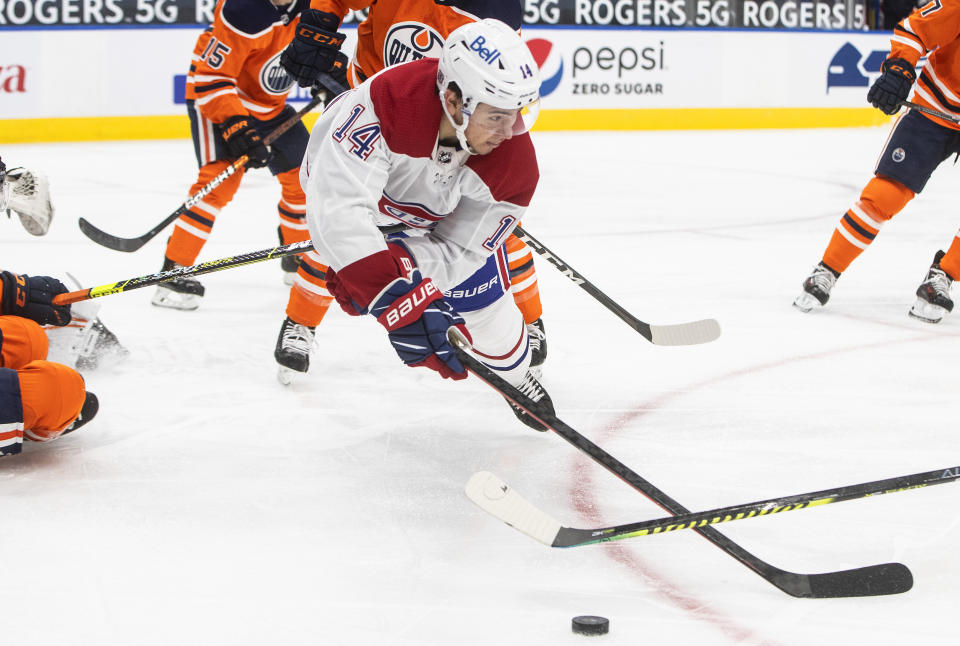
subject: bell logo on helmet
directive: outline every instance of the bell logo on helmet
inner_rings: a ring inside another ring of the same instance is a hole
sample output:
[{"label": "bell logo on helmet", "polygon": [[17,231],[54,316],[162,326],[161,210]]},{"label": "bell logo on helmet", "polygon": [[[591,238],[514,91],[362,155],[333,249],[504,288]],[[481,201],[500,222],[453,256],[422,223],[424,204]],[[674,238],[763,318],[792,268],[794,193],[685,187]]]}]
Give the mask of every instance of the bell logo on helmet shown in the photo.
[{"label": "bell logo on helmet", "polygon": [[480,58],[488,64],[492,64],[500,57],[501,53],[499,50],[485,47],[486,43],[486,39],[482,35],[478,35],[469,45],[470,50],[476,52]]}]

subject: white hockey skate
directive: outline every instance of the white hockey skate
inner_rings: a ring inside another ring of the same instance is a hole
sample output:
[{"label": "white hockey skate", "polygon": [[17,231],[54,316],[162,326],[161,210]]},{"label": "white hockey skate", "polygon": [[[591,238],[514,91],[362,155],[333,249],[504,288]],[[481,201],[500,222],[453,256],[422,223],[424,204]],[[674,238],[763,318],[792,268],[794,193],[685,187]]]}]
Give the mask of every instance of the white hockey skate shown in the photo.
[{"label": "white hockey skate", "polygon": [[909,316],[930,323],[939,323],[945,315],[952,311],[954,305],[950,295],[950,290],[954,281],[945,271],[940,268],[940,261],[945,254],[942,250],[937,253],[924,281],[916,291],[917,299],[909,312]]},{"label": "white hockey skate", "polygon": [[295,282],[295,281],[300,263],[300,258],[294,254],[281,257],[281,262],[280,262],[283,273],[283,281],[285,285],[292,286]]},{"label": "white hockey skate", "polygon": [[829,300],[831,291],[840,275],[821,262],[813,270],[803,283],[803,292],[793,301],[793,306],[803,312],[808,312],[814,309],[823,307]]},{"label": "white hockey skate", "polygon": [[[285,285],[292,286],[295,282],[297,273],[301,260],[299,256],[295,255],[287,255],[281,257],[280,262],[281,269],[283,273],[283,281]],[[278,225],[277,231],[278,237],[281,245],[287,244],[283,239],[281,229]]]},{"label": "white hockey skate", "polygon": [[[197,309],[205,292],[205,288],[198,280],[186,277],[178,277],[159,284],[151,302],[155,306],[188,311]],[[165,258],[162,271],[169,271],[173,269],[183,267]]]},{"label": "white hockey skate", "polygon": [[293,383],[297,376],[308,371],[311,351],[314,344],[315,328],[295,323],[288,316],[282,324],[278,337],[274,355],[278,365],[277,377],[279,382],[285,386]]}]

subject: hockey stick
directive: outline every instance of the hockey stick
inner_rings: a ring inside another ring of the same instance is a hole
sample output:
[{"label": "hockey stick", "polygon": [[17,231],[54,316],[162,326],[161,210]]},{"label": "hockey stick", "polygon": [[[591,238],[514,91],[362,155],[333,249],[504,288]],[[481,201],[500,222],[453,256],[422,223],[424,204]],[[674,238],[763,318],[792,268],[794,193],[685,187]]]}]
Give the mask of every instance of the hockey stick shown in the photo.
[{"label": "hockey stick", "polygon": [[[249,159],[245,154],[233,161],[228,167],[186,200],[181,206],[146,233],[134,238],[123,238],[112,235],[99,229],[82,217],[78,221],[80,229],[88,238],[101,245],[114,250],[126,252],[133,252],[138,250],[189,209],[193,207],[246,164]],[[270,145],[300,121],[306,114],[325,101],[345,91],[344,87],[324,73],[320,80],[323,87],[306,106],[274,129],[263,139],[264,145]]]},{"label": "hockey stick", "polygon": [[933,116],[955,123],[960,123],[960,118],[954,115],[931,108],[909,101],[902,101],[899,105]]},{"label": "hockey stick", "polygon": [[178,277],[201,275],[231,268],[286,256],[308,252],[314,248],[311,239],[276,247],[206,262],[191,266],[177,268],[133,278],[122,281],[60,294],[53,298],[54,305],[64,305],[163,283]]},{"label": "hockey stick", "polygon": [[494,474],[487,472],[478,472],[471,477],[466,486],[466,492],[469,498],[484,510],[514,528],[551,547],[573,547],[706,526],[731,521],[791,511],[873,496],[916,489],[960,479],[960,466],[870,482],[731,506],[700,512],[683,514],[665,518],[591,529],[580,529],[562,526],[554,519],[524,499]]},{"label": "hockey stick", "polygon": [[[913,586],[912,572],[904,565],[899,563],[880,564],[849,570],[812,574],[802,574],[786,571],[772,565],[755,556],[714,528],[707,526],[693,528],[719,548],[784,592],[794,597],[811,598],[831,598],[887,595],[905,592]],[[469,344],[453,328],[448,334],[448,338],[462,364],[497,391],[593,460],[675,516],[686,514],[690,511],[551,413],[542,405],[529,399],[468,353]]]},{"label": "hockey stick", "polygon": [[520,226],[516,226],[512,233],[532,248],[535,252],[544,257],[565,276],[583,289],[649,341],[655,344],[668,346],[701,344],[713,341],[720,336],[720,325],[715,319],[708,319],[669,325],[651,325],[636,318],[567,264]]},{"label": "hockey stick", "polygon": [[[192,266],[182,267],[95,287],[62,293],[52,298],[55,305],[63,305],[158,284],[178,277],[200,275],[272,259],[309,252],[314,249],[311,239],[298,242],[197,264]],[[378,228],[385,235],[406,229],[405,225],[391,225]]]}]

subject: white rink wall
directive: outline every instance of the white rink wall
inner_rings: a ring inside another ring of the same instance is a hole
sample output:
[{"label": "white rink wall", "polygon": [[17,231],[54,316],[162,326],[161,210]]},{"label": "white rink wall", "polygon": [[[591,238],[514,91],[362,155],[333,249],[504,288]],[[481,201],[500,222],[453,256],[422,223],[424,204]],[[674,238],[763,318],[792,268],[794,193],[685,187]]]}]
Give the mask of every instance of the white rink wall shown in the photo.
[{"label": "white rink wall", "polygon": [[[889,49],[889,33],[874,32],[798,31],[709,29],[575,28],[552,28],[525,26],[523,34],[541,67],[543,78],[543,114],[540,129],[686,128],[707,122],[709,127],[747,127],[772,113],[778,121],[766,127],[875,125],[886,118],[865,104],[865,92]],[[58,140],[67,137],[97,139],[96,133],[84,134],[89,128],[132,132],[114,138],[187,136],[182,83],[199,28],[187,26],[142,29],[110,28],[5,28],[0,39],[0,142]],[[347,53],[353,50],[355,28],[348,28]],[[294,100],[306,100],[306,93],[300,91]]]}]

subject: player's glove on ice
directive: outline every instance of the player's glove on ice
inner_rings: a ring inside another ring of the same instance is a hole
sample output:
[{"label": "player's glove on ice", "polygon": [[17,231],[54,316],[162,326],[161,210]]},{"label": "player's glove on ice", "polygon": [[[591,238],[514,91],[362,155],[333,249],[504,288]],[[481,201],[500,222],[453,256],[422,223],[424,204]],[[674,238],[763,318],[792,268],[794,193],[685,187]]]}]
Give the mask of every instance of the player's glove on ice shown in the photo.
[{"label": "player's glove on ice", "polygon": [[247,168],[258,168],[266,166],[269,160],[270,152],[254,126],[252,117],[244,115],[240,115],[227,118],[220,126],[220,133],[231,158],[236,159],[244,155],[248,156]]},{"label": "player's glove on ice", "polygon": [[457,380],[467,378],[467,373],[447,340],[447,331],[452,327],[457,326],[469,341],[470,336],[466,329],[464,320],[443,297],[439,289],[429,278],[423,278],[415,268],[409,278],[397,278],[371,303],[370,312],[387,330],[390,341],[400,358],[410,367],[424,366],[437,371],[443,377]]},{"label": "player's glove on ice", "polygon": [[63,326],[71,321],[71,305],[54,305],[52,301],[53,297],[68,291],[62,282],[55,278],[47,276],[38,276],[18,275],[5,271],[0,274],[0,283],[2,283],[2,297],[0,297],[0,313],[24,317],[43,325]]},{"label": "player's glove on ice", "polygon": [[334,14],[313,9],[307,9],[301,13],[300,20],[293,40],[281,53],[280,64],[301,87],[313,86],[322,72],[328,72],[340,81],[334,68],[339,59],[343,82],[346,83],[345,70],[345,57],[339,52],[346,35],[337,31],[341,19]]},{"label": "player's glove on ice", "polygon": [[867,100],[875,107],[890,115],[895,114],[899,111],[900,105],[908,96],[916,77],[914,65],[901,58],[886,59],[882,65],[882,74],[868,91]]}]

